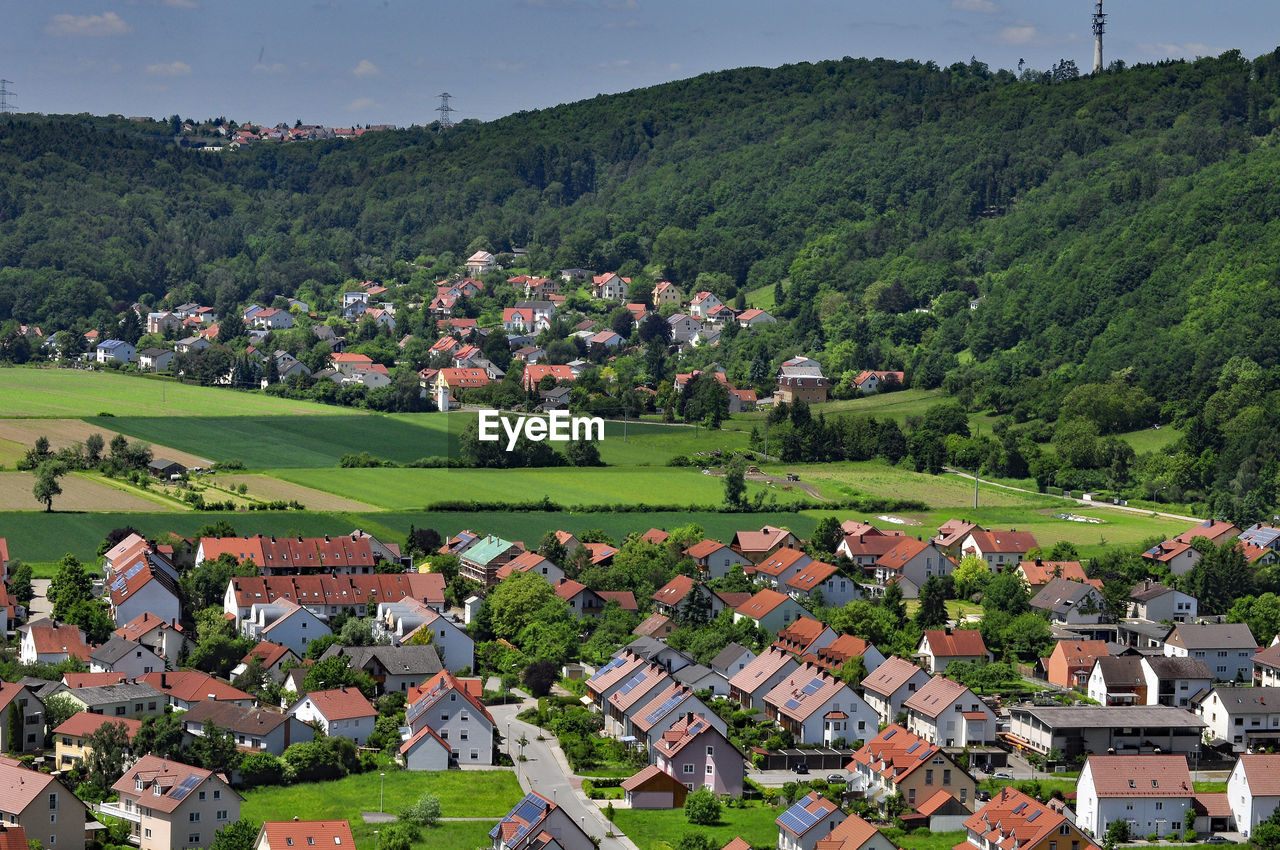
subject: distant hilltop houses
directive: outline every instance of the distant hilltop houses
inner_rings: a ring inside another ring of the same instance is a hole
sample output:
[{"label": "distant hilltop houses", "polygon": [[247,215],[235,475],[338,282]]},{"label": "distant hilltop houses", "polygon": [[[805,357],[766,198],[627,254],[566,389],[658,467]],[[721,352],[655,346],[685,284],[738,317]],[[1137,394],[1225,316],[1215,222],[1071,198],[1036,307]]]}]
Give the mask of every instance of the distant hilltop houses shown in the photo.
[{"label": "distant hilltop houses", "polygon": [[284,122],[272,125],[254,122],[239,123],[222,119],[207,122],[179,121],[175,127],[172,119],[158,119],[148,116],[129,116],[113,115],[109,117],[140,123],[157,123],[170,125],[175,143],[182,147],[210,150],[234,150],[258,142],[291,142],[354,138],[369,133],[399,129],[395,124],[369,124],[362,126],[336,127],[298,122],[291,126]]}]

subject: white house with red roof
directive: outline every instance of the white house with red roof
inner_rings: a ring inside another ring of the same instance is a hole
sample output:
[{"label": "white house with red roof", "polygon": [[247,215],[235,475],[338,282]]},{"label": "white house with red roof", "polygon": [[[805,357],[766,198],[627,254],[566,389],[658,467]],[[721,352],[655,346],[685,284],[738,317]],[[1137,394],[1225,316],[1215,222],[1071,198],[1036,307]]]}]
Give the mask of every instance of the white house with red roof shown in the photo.
[{"label": "white house with red roof", "polygon": [[535,791],[529,791],[489,833],[493,850],[595,850],[596,845],[575,819],[556,803]]},{"label": "white house with red roof", "polygon": [[233,616],[239,625],[250,617],[254,605],[281,599],[295,601],[319,617],[326,620],[339,614],[361,617],[371,616],[380,604],[413,600],[437,611],[444,611],[444,579],[440,573],[365,574],[237,577],[230,579],[224,599],[224,612]]},{"label": "white house with red roof", "polygon": [[805,616],[799,618],[778,632],[777,639],[773,642],[774,646],[789,652],[803,660],[835,641],[838,636],[834,630],[814,618]]},{"label": "white house with red roof", "polygon": [[975,663],[990,662],[993,657],[986,647],[979,629],[947,629],[925,630],[917,651],[917,656],[921,661],[921,666],[930,674],[943,674],[950,663],[960,661]]},{"label": "white house with red roof", "polygon": [[[459,679],[447,671],[441,671],[418,687],[409,691],[406,707],[406,720],[411,734],[400,748],[406,764],[435,762],[437,745],[427,739],[433,736],[420,734],[429,727],[435,737],[447,744],[452,761],[457,764],[490,765],[494,763],[494,720],[481,700],[482,685],[479,679]],[[413,766],[409,769],[439,769]]]},{"label": "white house with red roof", "polygon": [[1224,543],[1240,536],[1241,530],[1231,522],[1219,520],[1206,520],[1172,538],[1176,541],[1191,544],[1197,537],[1204,537],[1216,546],[1220,546]]},{"label": "white house with red roof", "polygon": [[695,562],[704,580],[713,580],[727,577],[734,566],[747,566],[751,563],[748,559],[724,544],[707,538],[687,548],[682,552]]},{"label": "white house with red roof", "polygon": [[650,663],[636,669],[616,691],[606,701],[604,715],[604,730],[606,734],[621,738],[631,733],[629,727],[634,711],[651,700],[653,695],[667,688],[673,681],[671,676],[662,664]]},{"label": "white house with red roof", "polygon": [[783,678],[764,698],[766,716],[791,732],[797,743],[830,746],[866,739],[877,730],[878,715],[853,689],[815,665],[806,663]]},{"label": "white house with red roof", "polygon": [[493,270],[497,267],[494,255],[487,251],[483,250],[478,250],[469,257],[465,264],[467,274],[478,276]]},{"label": "white house with red roof", "polygon": [[1039,546],[1035,536],[1029,532],[973,530],[964,540],[961,545],[961,555],[975,555],[985,561],[993,572],[999,572],[1008,567],[1013,567],[1026,558],[1027,553]]},{"label": "white house with red roof", "polygon": [[158,553],[149,552],[139,555],[134,563],[125,562],[117,573],[110,579],[107,590],[113,620],[118,627],[133,621],[144,614],[149,613],[166,621],[175,622],[181,617],[181,592],[175,579],[168,570],[156,563],[162,559]]},{"label": "white house with red roof", "polygon": [[897,724],[885,728],[855,752],[846,770],[854,774],[853,786],[865,788],[865,799],[878,803],[897,793],[913,808],[931,798],[940,789],[952,793],[963,805],[970,806],[976,799],[976,782],[968,772],[960,767],[939,745],[928,742]]},{"label": "white house with red roof", "polygon": [[763,588],[734,610],[734,622],[745,619],[750,620],[758,627],[768,632],[778,632],[799,617],[812,616],[810,612],[789,596],[769,588]]},{"label": "white house with red roof", "polygon": [[874,577],[874,570],[877,560],[888,552],[906,536],[901,533],[886,534],[868,525],[860,524],[866,526],[851,532],[847,530],[836,550],[835,555],[843,555],[859,567],[870,577]]},{"label": "white house with red roof", "polygon": [[849,602],[862,597],[860,585],[847,576],[840,574],[836,566],[822,561],[811,561],[784,583],[785,592],[804,604],[814,603],[832,607],[842,607]]},{"label": "white house with red roof", "polygon": [[875,561],[875,580],[882,590],[891,582],[898,583],[902,590],[904,598],[918,598],[920,589],[930,577],[951,575],[956,564],[934,541],[923,541],[907,536],[896,538],[895,545]]},{"label": "white house with red roof", "polygon": [[60,625],[48,620],[25,624],[20,627],[19,659],[22,664],[57,664],[74,657],[87,663],[93,648],[86,642],[84,634],[78,626],[70,625]]},{"label": "white house with red roof", "polygon": [[746,530],[736,532],[730,546],[752,564],[758,564],[784,547],[798,548],[800,541],[796,535],[784,528],[767,525],[756,531]]},{"label": "white house with red roof", "polygon": [[0,757],[0,813],[10,835],[14,836],[25,830],[26,836],[18,850],[25,850],[27,839],[38,842],[44,848],[82,848],[86,846],[86,823],[94,821],[83,802],[57,778],[45,773],[27,769],[16,759]]},{"label": "white house with red roof", "polygon": [[695,294],[689,303],[689,314],[695,317],[701,318],[707,315],[714,309],[723,306],[723,302],[715,295],[708,291],[702,291]]},{"label": "white house with red roof", "polygon": [[1280,805],[1280,754],[1246,754],[1240,755],[1228,778],[1227,787],[1227,797],[1234,817],[1236,829],[1246,837],[1250,836],[1257,825],[1269,818]]},{"label": "white house with red roof", "polygon": [[233,556],[240,563],[252,560],[264,576],[321,574],[332,575],[374,575],[383,559],[384,545],[369,536],[354,533],[319,537],[282,537],[260,535],[245,537],[201,537],[195,556],[196,566],[225,554]]},{"label": "white house with red roof", "polygon": [[702,619],[714,619],[724,607],[723,601],[700,582],[689,576],[678,575],[652,595],[652,601],[657,611],[674,618],[689,616],[691,612],[700,609]]},{"label": "white house with red roof", "polygon": [[906,699],[903,705],[907,713],[907,727],[909,731],[931,742],[946,747],[986,746],[996,741],[996,714],[967,687],[937,674],[920,689]]},{"label": "white house with red roof", "polygon": [[137,677],[136,682],[149,685],[166,696],[169,705],[178,710],[188,710],[196,703],[206,700],[215,700],[232,703],[245,708],[253,707],[256,703],[256,698],[223,680],[193,669],[173,672],[154,672]]},{"label": "white house with red roof", "polygon": [[663,688],[651,693],[647,700],[636,703],[630,710],[628,714],[625,732],[651,748],[674,724],[690,715],[702,717],[720,732],[727,736],[727,724],[693,692],[693,688],[669,678]]},{"label": "white house with red roof", "polygon": [[375,613],[375,630],[389,637],[393,645],[398,646],[409,641],[417,634],[424,630],[431,633],[430,641],[446,668],[459,669],[474,664],[475,643],[461,623],[451,615],[446,615],[415,599],[406,599],[401,601],[380,603]]},{"label": "white house with red roof", "polygon": [[226,776],[208,770],[152,755],[144,755],[111,787],[119,796],[119,802],[102,804],[101,811],[131,824],[132,840],[143,850],[169,850],[173,848],[210,847],[217,831],[239,819],[242,798],[229,784]]},{"label": "white house with red roof", "polygon": [[750,308],[735,316],[740,327],[746,328],[757,327],[763,325],[776,323],[776,319],[765,310],[754,308]]},{"label": "white house with red roof", "polygon": [[860,658],[865,669],[870,672],[875,670],[886,660],[880,650],[868,641],[850,634],[842,634],[826,646],[820,647],[806,655],[805,659],[838,676],[845,664],[855,658]]},{"label": "white house with red roof", "polygon": [[795,802],[775,820],[779,830],[777,850],[816,850],[818,843],[828,838],[848,818],[838,805],[814,791]]},{"label": "white house with red roof", "polygon": [[252,850],[283,850],[324,847],[328,850],[354,850],[355,843],[348,820],[300,820],[296,819],[285,821],[266,821],[261,826]]},{"label": "white house with red roof", "polygon": [[[855,814],[851,814],[824,838],[817,843],[816,850],[896,850],[896,845],[872,824]],[[954,799],[944,790],[937,793],[949,799]],[[919,810],[923,813],[926,806],[922,805]]]},{"label": "white house with red roof", "polygon": [[621,277],[615,273],[605,273],[607,274],[593,276],[592,285],[592,298],[622,302],[626,300],[631,279],[627,277]]},{"label": "white house with red roof", "polygon": [[785,545],[756,563],[756,583],[778,590],[784,590],[788,581],[799,573],[802,568],[814,562],[813,558],[798,549]]},{"label": "white house with red roof", "polygon": [[183,627],[175,620],[162,619],[148,611],[144,612],[118,628],[112,633],[116,636],[135,641],[149,648],[162,658],[172,659],[175,663],[188,643]]},{"label": "white house with red roof", "polygon": [[287,670],[300,666],[301,658],[292,650],[286,646],[268,641],[261,641],[242,658],[240,663],[231,671],[233,679],[244,673],[255,660],[270,678],[278,684],[282,682]]},{"label": "white house with red roof", "polygon": [[636,670],[650,662],[634,652],[625,649],[598,669],[586,682],[587,695],[599,711],[606,712],[609,697],[625,684]]},{"label": "white house with red roof", "polygon": [[1198,550],[1192,547],[1190,543],[1173,540],[1165,540],[1157,544],[1143,553],[1142,558],[1150,563],[1168,568],[1171,573],[1176,576],[1182,575],[1188,572],[1199,562],[1201,554]]},{"label": "white house with red roof", "polygon": [[956,846],[954,850],[1053,850],[1096,850],[1098,846],[1060,809],[1042,803],[1007,785],[964,822],[966,841]]},{"label": "white house with red roof", "polygon": [[339,688],[308,693],[289,708],[287,713],[305,722],[312,723],[326,735],[350,738],[357,746],[366,741],[373,732],[377,713],[374,707],[358,688],[343,686]]},{"label": "white house with red roof", "polygon": [[854,377],[852,381],[852,389],[868,394],[900,388],[905,384],[905,373],[901,371],[880,371],[864,370]]},{"label": "white house with red roof", "polygon": [[569,365],[545,364],[538,364],[532,363],[525,366],[521,381],[526,391],[532,391],[537,389],[542,380],[549,376],[557,383],[574,381],[576,376]]},{"label": "white house with red roof", "polygon": [[499,581],[503,580],[517,573],[530,573],[541,576],[550,584],[554,586],[565,577],[564,571],[552,562],[535,551],[525,551],[499,568],[496,575]]},{"label": "white house with red roof", "polygon": [[769,647],[729,679],[730,699],[746,709],[754,708],[763,711],[765,706],[764,697],[781,681],[800,666],[790,653],[776,647]]},{"label": "white house with red roof", "polygon": [[1132,835],[1181,836],[1183,830],[1195,824],[1195,792],[1185,756],[1154,754],[1140,755],[1089,755],[1081,772],[1077,785],[1076,808],[1077,826],[1095,836],[1106,835],[1110,822],[1127,821]]},{"label": "white house with red roof", "polygon": [[930,681],[929,675],[915,663],[894,655],[886,660],[860,682],[864,698],[885,724],[892,723],[905,711],[904,705],[907,699],[914,695]]}]

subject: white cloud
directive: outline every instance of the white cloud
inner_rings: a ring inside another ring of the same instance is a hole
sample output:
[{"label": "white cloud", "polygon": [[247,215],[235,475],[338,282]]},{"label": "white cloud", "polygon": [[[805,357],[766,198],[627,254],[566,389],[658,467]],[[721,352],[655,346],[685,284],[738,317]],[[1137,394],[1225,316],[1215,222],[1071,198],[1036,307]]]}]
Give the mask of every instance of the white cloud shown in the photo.
[{"label": "white cloud", "polygon": [[84,15],[60,14],[53,16],[46,28],[47,33],[60,36],[114,36],[130,32],[132,28],[114,12],[105,12],[100,15]]},{"label": "white cloud", "polygon": [[371,98],[362,97],[353,100],[345,107],[350,111],[359,111],[366,110],[377,105]]},{"label": "white cloud", "polygon": [[147,73],[159,76],[167,76],[172,77],[189,75],[191,72],[191,66],[184,62],[175,60],[173,62],[148,65],[146,68]]},{"label": "white cloud", "polygon": [[1216,56],[1224,52],[1225,48],[1215,48],[1203,43],[1190,42],[1186,43],[1142,43],[1139,48],[1145,53],[1149,55],[1164,57],[1197,57]]},{"label": "white cloud", "polygon": [[998,12],[998,7],[993,0],[952,0],[951,8],[958,10],[988,14]]},{"label": "white cloud", "polygon": [[173,8],[186,9],[194,9],[199,8],[199,4],[193,0],[163,0],[163,5]]},{"label": "white cloud", "polygon": [[256,73],[276,74],[283,73],[287,70],[286,66],[280,62],[276,62],[269,64],[259,62],[253,66],[252,71]]},{"label": "white cloud", "polygon": [[999,36],[1002,41],[1012,44],[1025,44],[1030,42],[1037,36],[1037,31],[1035,27],[1031,25],[1020,24],[1003,28]]},{"label": "white cloud", "polygon": [[352,71],[352,74],[358,77],[369,77],[378,75],[382,72],[374,63],[367,59],[362,59]]}]

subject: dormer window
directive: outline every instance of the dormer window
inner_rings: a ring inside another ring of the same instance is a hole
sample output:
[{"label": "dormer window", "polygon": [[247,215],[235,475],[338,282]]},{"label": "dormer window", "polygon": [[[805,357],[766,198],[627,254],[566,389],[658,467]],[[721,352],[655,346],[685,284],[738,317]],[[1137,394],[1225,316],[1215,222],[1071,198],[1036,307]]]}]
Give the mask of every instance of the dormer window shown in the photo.
[{"label": "dormer window", "polygon": [[153,793],[154,796],[161,796],[161,788],[158,782],[152,785]]},{"label": "dormer window", "polygon": [[139,777],[135,777],[135,790],[139,791],[144,790],[144,785],[143,780]]}]

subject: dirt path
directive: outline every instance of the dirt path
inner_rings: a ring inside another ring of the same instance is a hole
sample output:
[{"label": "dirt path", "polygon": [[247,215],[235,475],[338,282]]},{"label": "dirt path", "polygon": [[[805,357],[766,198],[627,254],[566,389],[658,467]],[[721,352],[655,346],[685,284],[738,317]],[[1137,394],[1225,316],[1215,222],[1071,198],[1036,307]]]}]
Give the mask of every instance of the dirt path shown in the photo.
[{"label": "dirt path", "polygon": [[[1059,498],[1066,502],[1086,507],[1098,507],[1147,515],[1153,515],[1195,523],[1205,522],[1203,518],[1199,518],[1136,507],[1116,505],[1105,502],[1097,502],[1065,496],[1054,497],[1053,494],[1049,494],[1004,484],[989,480],[978,479],[982,483],[1008,490],[1039,496],[1048,496],[1052,498]],[[943,472],[973,481],[974,475],[945,466]]]}]

